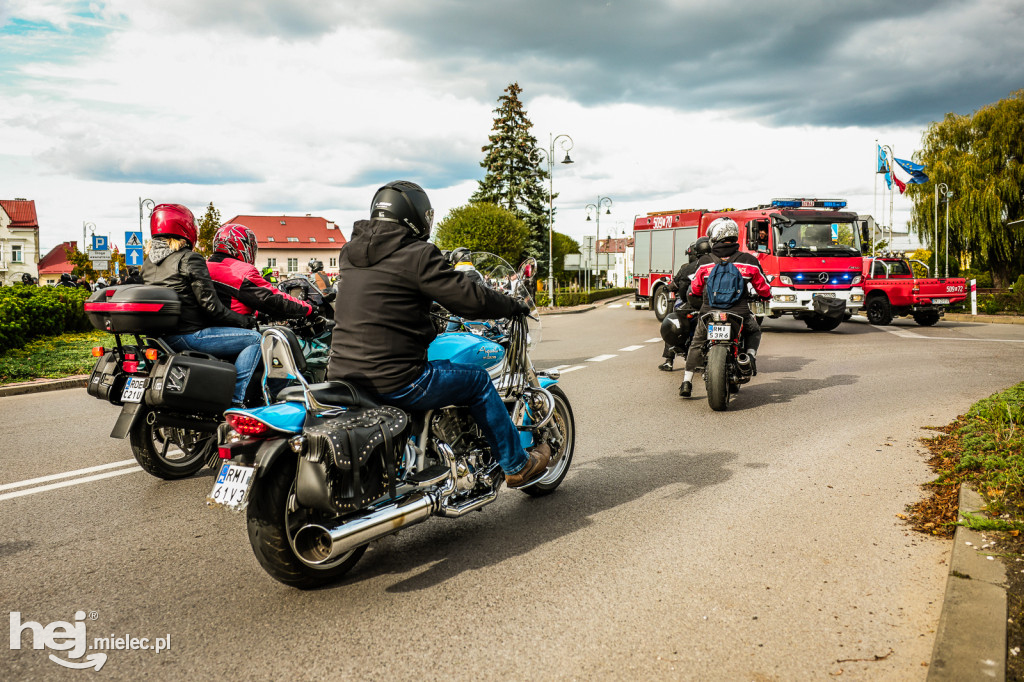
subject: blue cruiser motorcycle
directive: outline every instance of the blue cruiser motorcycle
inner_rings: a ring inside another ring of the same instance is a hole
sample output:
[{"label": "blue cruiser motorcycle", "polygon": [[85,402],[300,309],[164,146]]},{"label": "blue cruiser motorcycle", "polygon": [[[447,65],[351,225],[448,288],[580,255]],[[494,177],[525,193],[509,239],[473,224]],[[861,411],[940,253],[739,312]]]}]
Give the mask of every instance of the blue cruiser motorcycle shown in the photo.
[{"label": "blue cruiser motorcycle", "polygon": [[[228,410],[219,434],[219,453],[223,462],[207,503],[246,513],[248,536],[258,562],[274,579],[305,590],[336,580],[356,565],[369,543],[434,516],[457,519],[496,500],[505,478],[483,435],[465,408],[452,406],[416,414],[378,404],[357,387],[345,382],[308,383],[303,377],[302,357],[284,335],[265,332],[261,349],[269,378],[285,378],[298,383],[278,393],[275,403],[259,408]],[[441,328],[458,329],[439,335],[428,349],[428,358],[485,367],[518,427],[524,449],[543,438],[552,448],[548,473],[522,492],[532,496],[550,495],[562,482],[572,462],[575,440],[574,417],[568,398],[557,385],[558,372],[535,370],[528,351],[540,338],[540,320],[532,315],[512,319],[469,322],[445,315]],[[528,262],[518,273],[496,255],[479,253],[472,258],[485,283],[532,302],[522,279]]]}]

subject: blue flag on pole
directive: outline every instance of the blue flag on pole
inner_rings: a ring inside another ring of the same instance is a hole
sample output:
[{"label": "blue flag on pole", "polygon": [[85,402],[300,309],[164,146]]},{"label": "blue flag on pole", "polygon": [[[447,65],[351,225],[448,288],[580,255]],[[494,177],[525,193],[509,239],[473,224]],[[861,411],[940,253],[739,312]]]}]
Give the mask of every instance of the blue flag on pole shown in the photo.
[{"label": "blue flag on pole", "polygon": [[884,177],[888,188],[890,191],[892,188],[892,177],[891,173],[887,170],[885,173]]},{"label": "blue flag on pole", "polygon": [[917,184],[924,184],[929,180],[928,176],[923,172],[924,166],[904,159],[894,158],[894,160],[898,165],[909,173],[910,177],[907,182]]},{"label": "blue flag on pole", "polygon": [[888,173],[889,169],[885,153],[881,146],[877,145],[877,152],[876,173]]}]

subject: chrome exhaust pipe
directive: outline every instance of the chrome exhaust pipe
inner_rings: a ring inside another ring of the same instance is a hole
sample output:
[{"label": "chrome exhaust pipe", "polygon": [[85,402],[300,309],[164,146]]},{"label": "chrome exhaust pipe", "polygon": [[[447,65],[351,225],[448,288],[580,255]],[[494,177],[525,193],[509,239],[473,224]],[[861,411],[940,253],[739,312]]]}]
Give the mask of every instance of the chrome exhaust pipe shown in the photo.
[{"label": "chrome exhaust pipe", "polygon": [[323,564],[347,553],[355,548],[386,536],[403,528],[421,522],[430,516],[440,502],[432,493],[416,494],[380,508],[331,528],[316,524],[309,524],[299,529],[292,542],[293,548],[302,560],[313,565]]}]

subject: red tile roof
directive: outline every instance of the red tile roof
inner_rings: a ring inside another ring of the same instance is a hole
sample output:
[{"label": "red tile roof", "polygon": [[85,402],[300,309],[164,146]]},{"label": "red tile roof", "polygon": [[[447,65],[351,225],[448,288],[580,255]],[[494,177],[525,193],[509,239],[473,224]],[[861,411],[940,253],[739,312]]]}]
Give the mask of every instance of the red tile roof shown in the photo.
[{"label": "red tile roof", "polygon": [[77,248],[77,241],[68,241],[56,246],[40,259],[38,265],[38,271],[40,275],[58,275],[64,273],[71,273],[75,266],[67,260],[66,250],[73,250]]},{"label": "red tile roof", "polygon": [[[242,224],[251,229],[256,236],[259,248],[290,249],[323,249],[336,250],[346,243],[341,231],[331,222],[322,217],[304,216],[266,216],[238,215],[226,222]],[[288,241],[288,238],[297,238],[297,241]]]},{"label": "red tile roof", "polygon": [[38,229],[38,220],[34,200],[16,199],[12,200],[0,200],[0,205],[12,220],[10,227],[15,228],[34,228]]},{"label": "red tile roof", "polygon": [[633,246],[633,237],[615,238],[598,240],[598,253],[625,253],[626,249]]}]

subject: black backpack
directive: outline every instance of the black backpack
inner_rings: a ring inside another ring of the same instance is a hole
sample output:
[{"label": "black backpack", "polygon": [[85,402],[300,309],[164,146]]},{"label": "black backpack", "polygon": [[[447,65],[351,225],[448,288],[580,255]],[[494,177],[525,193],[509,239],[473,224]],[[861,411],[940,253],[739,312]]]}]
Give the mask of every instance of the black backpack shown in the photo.
[{"label": "black backpack", "polygon": [[741,272],[734,263],[721,260],[716,256],[712,255],[715,264],[707,279],[707,291],[709,306],[718,309],[728,309],[738,303],[742,298],[745,282]]}]

